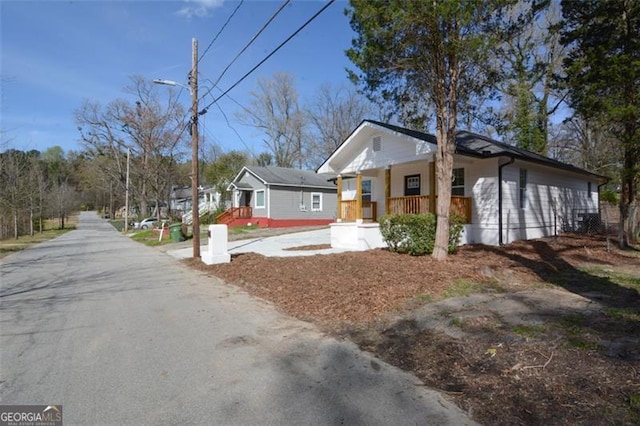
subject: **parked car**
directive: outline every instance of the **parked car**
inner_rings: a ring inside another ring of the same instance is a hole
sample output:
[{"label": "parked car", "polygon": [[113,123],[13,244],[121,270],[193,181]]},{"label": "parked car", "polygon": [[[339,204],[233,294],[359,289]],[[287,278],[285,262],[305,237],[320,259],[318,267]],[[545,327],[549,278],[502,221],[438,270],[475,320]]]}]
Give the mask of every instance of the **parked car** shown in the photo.
[{"label": "parked car", "polygon": [[137,229],[149,229],[153,228],[157,225],[158,221],[158,218],[154,217],[150,217],[150,218],[143,219],[142,221],[134,223],[134,228]]}]

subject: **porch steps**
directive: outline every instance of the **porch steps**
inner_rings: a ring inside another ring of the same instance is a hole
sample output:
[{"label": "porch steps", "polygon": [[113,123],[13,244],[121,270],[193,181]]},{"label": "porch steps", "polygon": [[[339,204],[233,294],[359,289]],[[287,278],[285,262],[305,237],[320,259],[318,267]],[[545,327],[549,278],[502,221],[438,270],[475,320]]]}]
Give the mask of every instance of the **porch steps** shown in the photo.
[{"label": "porch steps", "polygon": [[226,210],[220,214],[215,218],[217,224],[225,224],[230,225],[234,222],[240,219],[246,220],[251,219],[252,215],[252,207],[233,207]]},{"label": "porch steps", "polygon": [[[204,202],[199,204],[199,216],[201,217],[209,213],[210,211],[210,205],[208,202]],[[193,223],[193,209],[182,215],[182,223],[185,224],[189,225]]]}]

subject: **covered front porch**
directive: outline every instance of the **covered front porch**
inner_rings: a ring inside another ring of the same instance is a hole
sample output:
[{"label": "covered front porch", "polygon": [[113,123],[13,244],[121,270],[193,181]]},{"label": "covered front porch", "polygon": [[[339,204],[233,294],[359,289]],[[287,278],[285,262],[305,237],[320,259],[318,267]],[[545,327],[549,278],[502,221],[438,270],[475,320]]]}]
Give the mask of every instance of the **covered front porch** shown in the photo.
[{"label": "covered front porch", "polygon": [[[427,186],[429,194],[422,194],[423,176],[419,168],[414,168],[408,176],[406,170],[399,170],[400,176],[404,180],[403,195],[394,194],[392,190],[396,188],[400,189],[398,184],[394,185],[392,177],[392,166],[384,168],[384,192],[382,196],[375,188],[371,181],[379,174],[375,171],[360,172],[346,178],[355,180],[355,184],[345,191],[345,177],[338,175],[336,180],[338,199],[337,222],[377,222],[379,215],[430,213],[435,213],[437,198],[435,191],[435,168],[434,163],[430,162],[427,167],[428,171]],[[450,213],[462,217],[465,224],[470,224],[472,220],[472,198],[452,194],[450,208]],[[414,195],[408,195],[412,192],[418,192]],[[379,198],[383,206],[379,205]]]}]

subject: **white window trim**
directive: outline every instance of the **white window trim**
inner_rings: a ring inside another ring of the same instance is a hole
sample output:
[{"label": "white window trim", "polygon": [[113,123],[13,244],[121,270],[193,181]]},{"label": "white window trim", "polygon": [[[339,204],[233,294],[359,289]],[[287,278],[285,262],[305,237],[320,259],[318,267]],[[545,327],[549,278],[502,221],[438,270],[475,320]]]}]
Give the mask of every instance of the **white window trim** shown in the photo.
[{"label": "white window trim", "polygon": [[[254,193],[255,199],[254,197],[255,203],[254,201],[255,207],[255,209],[265,209],[266,207],[266,192],[263,188],[263,190],[255,190],[255,195]],[[258,205],[258,193],[262,193],[261,192],[263,193],[263,200],[264,204],[262,205]]]},{"label": "white window trim", "polygon": [[[311,206],[311,211],[322,211],[323,205],[323,200],[322,193],[317,192],[313,192],[310,194],[311,198],[310,202]],[[313,205],[314,205],[313,200],[314,196],[316,196],[316,194],[319,198],[319,208],[314,208]]]},{"label": "white window trim", "polygon": [[[519,208],[523,210],[528,209],[529,202],[528,197],[528,192],[527,190],[529,179],[528,169],[521,168],[519,169],[518,186],[518,198]],[[522,185],[522,173],[524,170],[524,178],[525,182],[524,188]]]},{"label": "white window trim", "polygon": [[[463,194],[463,198],[466,194],[466,171],[465,167],[453,167],[454,171],[456,169],[461,169],[462,171],[462,176],[463,184],[461,185],[454,186],[453,183],[453,177],[452,180],[452,194],[454,189],[458,189],[462,188]],[[461,195],[457,195],[455,196],[459,196]]]},{"label": "white window trim", "polygon": [[[371,179],[363,179],[363,182],[361,196],[364,202],[364,197],[365,195],[369,195],[369,200],[367,201],[372,201],[373,199],[373,191],[374,193],[373,186],[373,180]],[[370,182],[370,192],[364,192],[364,182]]]}]

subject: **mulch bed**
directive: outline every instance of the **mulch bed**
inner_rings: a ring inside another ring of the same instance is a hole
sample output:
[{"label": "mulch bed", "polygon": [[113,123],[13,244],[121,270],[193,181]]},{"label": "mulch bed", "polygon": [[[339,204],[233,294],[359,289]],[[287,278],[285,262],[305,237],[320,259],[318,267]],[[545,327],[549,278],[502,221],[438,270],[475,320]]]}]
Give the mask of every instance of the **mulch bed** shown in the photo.
[{"label": "mulch bed", "polygon": [[[312,322],[341,338],[348,338],[390,363],[414,373],[429,386],[444,391],[479,422],[492,424],[640,424],[640,358],[612,355],[597,343],[606,334],[631,341],[632,349],[640,333],[640,255],[614,249],[608,252],[603,238],[568,235],[562,237],[519,242],[501,247],[465,246],[445,261],[439,262],[429,257],[413,257],[382,250],[284,258],[269,258],[253,253],[235,255],[230,264],[197,267],[278,306],[290,315]],[[498,325],[482,325],[463,340],[431,330],[421,330],[411,321],[403,319],[403,313],[423,303],[441,298],[451,286],[461,281],[484,285],[489,289],[510,292],[552,285],[591,298],[594,292],[605,292],[608,309],[631,314],[630,319],[615,320],[606,315],[585,319],[578,328],[555,324],[546,328],[536,337],[525,337]],[[582,271],[583,264],[634,274],[637,288],[613,285],[606,279]]]}]

